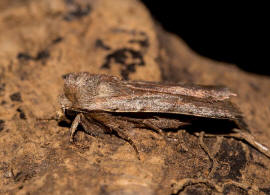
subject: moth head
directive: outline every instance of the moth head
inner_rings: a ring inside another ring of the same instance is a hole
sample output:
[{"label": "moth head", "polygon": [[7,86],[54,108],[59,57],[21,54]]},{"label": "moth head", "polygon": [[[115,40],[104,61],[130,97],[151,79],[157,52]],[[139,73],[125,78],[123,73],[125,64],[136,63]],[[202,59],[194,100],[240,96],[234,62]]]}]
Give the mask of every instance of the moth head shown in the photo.
[{"label": "moth head", "polygon": [[[92,77],[90,74],[86,73],[69,73],[71,74],[64,75],[64,84],[63,93],[60,97],[60,101],[62,105],[65,105],[69,107],[78,103],[78,101],[83,97],[81,96],[85,96],[86,89],[85,88],[93,84],[93,82],[89,81],[90,78],[90,81]],[[90,94],[94,93],[90,91]]]},{"label": "moth head", "polygon": [[60,100],[61,105],[65,106],[66,107],[77,107],[81,105],[86,102],[89,103],[96,97],[103,97],[113,95],[114,91],[111,85],[119,80],[115,77],[106,75],[91,74],[86,72],[82,72],[80,73],[71,73],[64,76],[64,92]]}]

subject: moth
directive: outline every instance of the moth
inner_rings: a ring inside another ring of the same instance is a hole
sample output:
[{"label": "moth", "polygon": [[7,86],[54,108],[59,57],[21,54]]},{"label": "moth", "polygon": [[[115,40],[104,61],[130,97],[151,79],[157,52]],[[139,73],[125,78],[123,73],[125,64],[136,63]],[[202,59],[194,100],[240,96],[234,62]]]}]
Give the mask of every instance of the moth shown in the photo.
[{"label": "moth", "polygon": [[70,141],[73,142],[75,132],[79,124],[83,127],[84,131],[89,134],[94,136],[98,136],[103,133],[113,133],[128,142],[134,149],[139,158],[138,149],[128,134],[132,127],[140,127],[150,129],[157,132],[165,137],[164,133],[164,129],[178,129],[184,126],[191,126],[200,128],[219,129],[225,126],[225,132],[229,128],[233,132],[229,134],[239,139],[242,139],[267,156],[270,157],[268,149],[255,140],[251,134],[238,108],[230,102],[229,98],[236,95],[227,88],[214,86],[202,86],[191,84],[167,84],[154,82],[136,81],[130,81],[122,80],[114,76],[98,74],[91,74],[83,71],[79,73],[71,73],[64,76],[64,81],[63,94],[61,94],[59,99],[62,110],[62,118],[72,118],[73,121],[70,130]]}]

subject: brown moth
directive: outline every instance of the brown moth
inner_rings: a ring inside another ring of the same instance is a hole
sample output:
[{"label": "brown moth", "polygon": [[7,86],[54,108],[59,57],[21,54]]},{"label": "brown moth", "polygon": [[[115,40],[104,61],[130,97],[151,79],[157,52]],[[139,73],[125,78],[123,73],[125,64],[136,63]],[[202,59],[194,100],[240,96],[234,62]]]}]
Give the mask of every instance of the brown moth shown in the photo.
[{"label": "brown moth", "polygon": [[239,109],[229,101],[230,96],[237,96],[227,88],[214,86],[201,86],[190,84],[165,84],[153,82],[133,81],[128,81],[122,80],[114,76],[92,74],[85,72],[79,73],[72,73],[65,75],[65,79],[63,93],[60,97],[60,102],[64,116],[68,117],[75,116],[70,129],[70,140],[72,143],[74,135],[79,124],[81,124],[85,131],[92,135],[98,135],[105,132],[114,133],[131,144],[139,157],[139,153],[135,145],[126,132],[133,127],[140,127],[152,129],[163,135],[163,129],[178,129],[179,127],[188,125],[209,128],[220,124],[219,128],[225,125],[227,128],[231,129],[233,133],[228,133],[229,136],[244,140],[261,152],[270,158],[268,149],[254,140],[250,133]]}]

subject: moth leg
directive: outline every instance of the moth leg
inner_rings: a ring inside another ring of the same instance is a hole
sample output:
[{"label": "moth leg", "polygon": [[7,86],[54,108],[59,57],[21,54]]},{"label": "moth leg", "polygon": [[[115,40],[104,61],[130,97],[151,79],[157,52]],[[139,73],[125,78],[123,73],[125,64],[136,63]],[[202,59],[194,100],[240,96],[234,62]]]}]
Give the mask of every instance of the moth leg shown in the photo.
[{"label": "moth leg", "polygon": [[134,122],[138,124],[142,123],[140,124],[142,124],[146,127],[155,131],[164,137],[167,137],[164,134],[163,130],[157,126],[153,124],[153,123],[148,120],[144,119],[137,119],[127,118],[123,118],[126,120],[130,122]]},{"label": "moth leg", "polygon": [[119,128],[115,128],[113,129],[119,137],[129,143],[133,148],[134,149],[138,159],[140,160],[141,159],[140,156],[139,152],[135,144],[132,139],[127,135],[129,134],[124,133],[122,129],[121,131]]},{"label": "moth leg", "polygon": [[103,129],[105,128],[99,124],[96,123],[91,117],[87,117],[87,115],[82,114],[81,117],[81,124],[85,132],[90,135],[95,137],[104,138],[104,131],[107,129]]},{"label": "moth leg", "polygon": [[164,133],[162,129],[156,126],[152,123],[150,121],[144,120],[141,122],[147,127],[154,130],[164,137],[165,137]]},{"label": "moth leg", "polygon": [[234,129],[232,130],[236,133],[232,134],[224,135],[227,136],[234,137],[234,138],[246,141],[247,143],[263,154],[269,158],[270,158],[270,153],[269,149],[258,142],[256,141],[254,137],[250,134],[242,131],[238,129]]},{"label": "moth leg", "polygon": [[211,168],[210,166],[210,171],[208,175],[209,178],[211,178],[215,172],[217,168],[218,164],[217,160],[215,159],[213,154],[211,153],[206,145],[203,140],[205,134],[204,131],[201,131],[199,135],[199,144],[200,146],[208,156],[210,160],[212,163]]},{"label": "moth leg", "polygon": [[[120,126],[123,121],[119,120],[116,118],[114,118],[114,116],[102,113],[103,114],[92,114],[91,116],[94,121],[98,122],[106,128],[110,130],[107,132],[111,133],[114,132],[118,137],[124,140],[130,144],[133,148],[134,149],[139,160],[140,160],[140,156],[137,148],[135,144],[131,138],[130,139],[129,135],[124,132]],[[126,129],[126,124],[125,127]]]},{"label": "moth leg", "polygon": [[78,113],[72,123],[70,130],[70,142],[74,142],[74,136],[78,126],[80,124],[82,116],[81,112],[79,115]]},{"label": "moth leg", "polygon": [[[251,134],[244,132],[238,129],[233,129],[233,132],[235,132],[235,133],[231,133],[219,135],[220,136],[233,138],[239,140],[244,141],[254,148],[258,151],[260,152],[270,159],[270,153],[269,149],[258,142],[257,142]],[[211,134],[207,134],[204,136],[211,137],[217,137],[217,135]]]}]

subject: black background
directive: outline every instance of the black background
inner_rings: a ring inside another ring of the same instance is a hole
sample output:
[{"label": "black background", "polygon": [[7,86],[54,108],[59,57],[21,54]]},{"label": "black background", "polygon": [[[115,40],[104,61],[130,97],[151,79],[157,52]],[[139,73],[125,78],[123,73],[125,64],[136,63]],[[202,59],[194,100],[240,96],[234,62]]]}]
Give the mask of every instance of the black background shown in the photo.
[{"label": "black background", "polygon": [[201,55],[220,61],[231,63],[235,64],[245,71],[252,72],[259,74],[270,75],[268,55],[269,39],[270,16],[267,5],[251,4],[244,3],[240,5],[236,5],[235,3],[213,4],[209,5],[203,4],[193,1],[189,1],[189,3],[182,3],[185,1],[166,1],[142,0],[151,13],[154,18],[168,31],[178,35],[194,50]]}]

